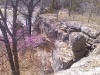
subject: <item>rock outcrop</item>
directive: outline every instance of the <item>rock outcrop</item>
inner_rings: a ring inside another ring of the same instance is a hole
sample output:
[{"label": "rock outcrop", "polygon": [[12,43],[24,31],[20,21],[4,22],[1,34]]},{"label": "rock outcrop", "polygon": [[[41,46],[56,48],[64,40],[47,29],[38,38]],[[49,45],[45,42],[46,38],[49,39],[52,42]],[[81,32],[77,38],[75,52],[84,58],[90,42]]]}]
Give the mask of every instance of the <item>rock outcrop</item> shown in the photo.
[{"label": "rock outcrop", "polygon": [[69,28],[69,32],[81,32],[81,28],[82,24],[74,22],[66,22],[67,28],[68,30]]},{"label": "rock outcrop", "polygon": [[82,26],[81,28],[81,32],[82,32],[92,38],[96,39],[97,36],[100,35],[100,31],[99,33],[98,31],[88,27]]},{"label": "rock outcrop", "polygon": [[[92,56],[91,56],[84,58],[82,57],[85,57],[88,52],[89,52],[96,49],[95,43],[96,44],[98,44],[100,41],[100,32],[91,28],[87,27],[82,25],[82,23],[72,22],[71,21],[67,22],[57,22],[57,20],[51,21],[53,20],[47,19],[47,21],[45,17],[45,19],[41,17],[41,22],[42,20],[41,27],[43,27],[39,29],[43,30],[43,34],[44,32],[46,37],[47,38],[51,41],[55,42],[55,40],[60,42],[57,43],[57,45],[59,48],[60,54],[59,52],[61,61],[63,64],[63,68],[60,69],[66,69],[68,70],[57,73],[56,75],[91,75],[95,73],[92,73],[92,69],[93,70],[96,72],[99,68],[95,67],[96,68],[89,68],[89,70],[84,73],[84,72],[83,68],[80,72],[81,64],[83,62],[85,63],[81,66],[86,66],[87,69],[88,67],[87,63],[88,64],[91,64],[93,62],[94,64],[94,58],[97,61],[95,58],[95,55],[92,59]],[[80,66],[77,65],[76,68],[74,65],[78,63]],[[99,59],[98,56],[97,58]],[[70,68],[69,70],[68,68]],[[84,62],[85,61],[87,62]]]},{"label": "rock outcrop", "polygon": [[79,33],[74,32],[70,34],[69,39],[69,43],[71,47],[71,49],[73,52],[74,57],[73,55],[74,59],[74,61],[77,61],[83,57],[84,57],[84,56],[86,53],[85,44],[86,46],[86,39],[83,34],[82,36],[82,33],[78,32]]}]

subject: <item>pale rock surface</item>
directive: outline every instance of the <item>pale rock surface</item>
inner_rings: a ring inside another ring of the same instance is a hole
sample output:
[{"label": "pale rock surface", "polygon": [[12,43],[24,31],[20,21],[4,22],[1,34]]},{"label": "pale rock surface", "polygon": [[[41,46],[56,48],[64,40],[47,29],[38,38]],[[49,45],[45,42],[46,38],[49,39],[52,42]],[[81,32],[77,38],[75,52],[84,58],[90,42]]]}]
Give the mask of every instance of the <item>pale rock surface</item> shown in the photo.
[{"label": "pale rock surface", "polygon": [[69,45],[66,43],[62,41],[59,41],[58,44],[60,52],[60,58],[63,64],[63,68],[61,69],[66,69],[70,67],[73,63],[73,53]]},{"label": "pale rock surface", "polygon": [[100,56],[96,56],[92,57],[94,56],[90,56],[88,57],[82,58],[82,59],[72,65],[71,68],[63,71],[61,71],[55,74],[56,75],[100,75],[100,66],[99,68],[100,64]]},{"label": "pale rock surface", "polygon": [[71,22],[69,21],[70,22],[66,22],[67,27],[70,29],[70,32],[81,32],[81,28],[82,24],[81,23],[73,22],[75,21]]},{"label": "pale rock surface", "polygon": [[81,32],[82,32],[92,38],[96,38],[100,33],[100,32],[91,28],[84,26],[81,27]]}]

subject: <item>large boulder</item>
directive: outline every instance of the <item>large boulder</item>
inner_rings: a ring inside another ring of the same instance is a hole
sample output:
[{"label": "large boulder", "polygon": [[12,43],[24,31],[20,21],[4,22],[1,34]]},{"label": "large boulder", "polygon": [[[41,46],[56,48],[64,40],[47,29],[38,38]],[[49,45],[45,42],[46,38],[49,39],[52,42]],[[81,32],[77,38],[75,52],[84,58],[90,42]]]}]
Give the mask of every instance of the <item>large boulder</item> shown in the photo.
[{"label": "large boulder", "polygon": [[100,75],[100,66],[99,68],[100,64],[100,56],[90,56],[86,57],[75,63],[70,67],[72,68],[62,71],[61,71],[55,74],[56,75]]},{"label": "large boulder", "polygon": [[81,34],[83,33],[78,32],[74,32],[70,34],[69,37],[69,42],[71,46],[72,50],[72,51],[76,51],[77,52],[83,50],[85,47],[86,42],[86,38]]},{"label": "large boulder", "polygon": [[82,32],[87,35],[91,38],[95,38],[94,39],[99,35],[100,35],[100,32],[91,28],[83,26],[81,28],[81,32]]},{"label": "large boulder", "polygon": [[[69,45],[65,42],[61,41],[59,41],[58,40],[57,45],[59,48],[59,55],[63,65],[63,68],[61,69],[65,69],[70,68],[70,67],[73,63],[73,54],[72,50],[71,50]],[[55,53],[57,54],[57,50]]]},{"label": "large boulder", "polygon": [[74,32],[70,34],[69,37],[69,43],[73,52],[74,58],[75,62],[76,61],[82,58],[82,56],[83,58],[86,52],[85,46],[86,44],[86,39],[83,34],[82,36],[82,33],[78,32]]},{"label": "large boulder", "polygon": [[66,24],[70,32],[81,32],[81,28],[82,24],[81,23],[73,22],[67,22]]}]

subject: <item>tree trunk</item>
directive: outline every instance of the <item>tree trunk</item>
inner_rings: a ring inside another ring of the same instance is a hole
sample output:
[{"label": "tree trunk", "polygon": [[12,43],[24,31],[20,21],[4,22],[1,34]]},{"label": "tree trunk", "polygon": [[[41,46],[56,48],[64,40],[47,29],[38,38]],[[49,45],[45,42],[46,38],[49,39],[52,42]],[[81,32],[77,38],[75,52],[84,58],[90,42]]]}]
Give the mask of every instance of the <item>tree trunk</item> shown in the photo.
[{"label": "tree trunk", "polygon": [[5,27],[3,27],[1,23],[0,21],[0,26],[3,36],[3,37],[5,41],[5,45],[7,52],[9,60],[10,65],[12,72],[13,75],[16,75],[15,66],[14,65],[13,56],[11,50],[10,45],[7,34]]},{"label": "tree trunk", "polygon": [[69,11],[69,16],[70,18],[72,7],[72,0],[70,0],[70,3],[68,11]]},{"label": "tree trunk", "polygon": [[32,20],[32,17],[31,19],[32,15],[32,12],[29,11],[28,14],[29,12],[28,19],[28,35],[31,36],[31,26],[32,22],[31,24]]},{"label": "tree trunk", "polygon": [[17,37],[16,39],[17,35],[16,37],[17,29],[17,22],[16,24],[17,16],[17,10],[18,4],[18,0],[16,0],[16,3],[14,7],[13,5],[13,32],[12,45],[13,45],[12,48],[14,59],[15,66],[16,74],[16,75],[20,75],[19,66],[18,59],[18,55],[17,52],[18,54],[17,49]]},{"label": "tree trunk", "polygon": [[[7,52],[10,65],[12,72],[13,75],[20,75],[19,68],[18,60],[17,49],[17,44],[16,35],[17,29],[16,31],[17,25],[16,21],[17,19],[17,13],[18,1],[20,0],[16,0],[15,5],[12,0],[11,1],[13,8],[13,25],[12,32],[13,30],[13,35],[11,34],[9,28],[8,30],[7,22],[7,18],[6,17],[7,13],[6,9],[7,11],[7,1],[9,0],[6,0],[5,6],[4,17],[1,10],[0,9],[0,13],[3,23],[0,22],[0,26],[3,36],[5,45]],[[12,45],[12,51],[11,49],[8,37],[7,32],[10,33],[12,40],[13,44]]]}]

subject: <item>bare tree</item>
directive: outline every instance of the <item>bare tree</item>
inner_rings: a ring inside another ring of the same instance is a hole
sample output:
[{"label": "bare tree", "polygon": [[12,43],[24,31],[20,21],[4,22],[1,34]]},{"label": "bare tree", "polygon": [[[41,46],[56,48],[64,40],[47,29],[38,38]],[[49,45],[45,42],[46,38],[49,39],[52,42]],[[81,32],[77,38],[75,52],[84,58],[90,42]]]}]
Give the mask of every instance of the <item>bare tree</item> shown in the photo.
[{"label": "bare tree", "polygon": [[[1,15],[0,24],[0,28],[2,32],[3,37],[4,38],[0,40],[2,41],[6,44],[5,45],[7,52],[10,65],[12,72],[13,75],[20,75],[19,66],[18,61],[17,46],[17,41],[16,37],[17,29],[16,31],[17,25],[16,21],[17,19],[17,9],[19,1],[20,0],[10,0],[11,4],[12,4],[13,12],[13,21],[12,25],[13,23],[12,27],[13,25],[12,30],[12,34],[8,27],[7,22],[7,4],[8,0],[6,0],[5,2],[5,6],[4,10],[5,8],[4,15],[3,14],[0,8],[0,17]],[[12,40],[12,48],[11,48],[10,44],[11,45],[9,41],[8,35],[9,36],[10,36]]]},{"label": "bare tree", "polygon": [[27,8],[26,7],[27,13],[20,11],[19,12],[23,15],[25,16],[28,30],[28,35],[31,36],[31,32],[32,20],[32,14],[34,10],[34,9],[36,6],[41,0],[37,0],[36,2],[33,0],[27,0],[29,1],[22,0],[22,2]]},{"label": "bare tree", "polygon": [[68,8],[69,16],[71,15],[72,7],[72,0],[70,0],[69,5],[69,10]]}]

